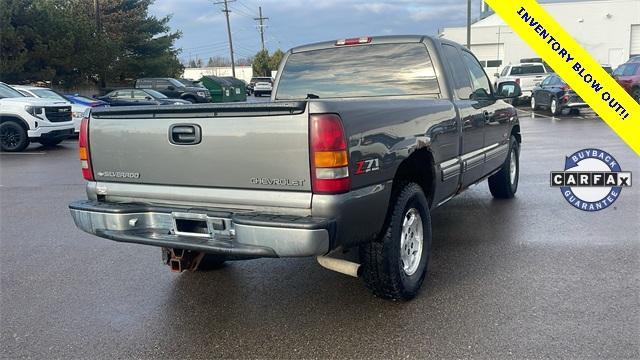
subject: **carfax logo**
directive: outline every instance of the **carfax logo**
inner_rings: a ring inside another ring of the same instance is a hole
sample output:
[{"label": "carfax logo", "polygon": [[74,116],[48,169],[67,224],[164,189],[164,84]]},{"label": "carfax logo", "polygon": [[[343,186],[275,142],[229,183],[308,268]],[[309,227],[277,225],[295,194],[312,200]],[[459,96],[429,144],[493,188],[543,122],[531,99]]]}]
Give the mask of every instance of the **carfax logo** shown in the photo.
[{"label": "carfax logo", "polygon": [[551,187],[560,187],[563,197],[573,206],[584,211],[599,211],[611,206],[619,197],[623,187],[630,187],[632,183],[632,172],[623,172],[619,164],[613,156],[604,151],[596,149],[584,149],[566,157],[564,171],[551,171]]}]

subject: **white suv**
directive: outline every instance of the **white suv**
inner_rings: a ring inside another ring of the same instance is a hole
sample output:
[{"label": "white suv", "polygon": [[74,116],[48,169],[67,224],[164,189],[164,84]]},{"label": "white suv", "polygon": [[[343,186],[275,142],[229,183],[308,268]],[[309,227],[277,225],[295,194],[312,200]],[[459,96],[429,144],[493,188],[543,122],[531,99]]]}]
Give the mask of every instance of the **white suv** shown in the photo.
[{"label": "white suv", "polygon": [[79,132],[81,121],[84,116],[84,114],[90,107],[85,105],[75,104],[70,101],[61,94],[49,88],[30,86],[10,85],[10,86],[24,95],[30,97],[49,99],[60,101],[71,106],[73,119],[76,133]]},{"label": "white suv", "polygon": [[1,151],[15,152],[24,150],[32,140],[46,146],[54,146],[74,134],[74,123],[72,117],[71,106],[61,101],[27,97],[5,84],[0,82],[0,147]]}]

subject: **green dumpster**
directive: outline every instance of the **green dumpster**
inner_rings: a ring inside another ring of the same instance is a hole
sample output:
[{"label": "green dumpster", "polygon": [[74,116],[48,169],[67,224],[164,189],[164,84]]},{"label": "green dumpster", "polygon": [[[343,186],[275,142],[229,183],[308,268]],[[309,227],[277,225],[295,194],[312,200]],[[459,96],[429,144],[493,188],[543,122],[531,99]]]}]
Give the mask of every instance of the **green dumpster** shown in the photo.
[{"label": "green dumpster", "polygon": [[219,102],[231,102],[235,100],[232,96],[233,92],[231,88],[231,84],[224,78],[209,75],[201,77],[200,81],[204,87],[208,89],[211,94],[212,98],[212,102],[216,103]]},{"label": "green dumpster", "polygon": [[244,102],[247,100],[246,95],[246,84],[242,80],[232,77],[221,77],[225,80],[230,84],[230,88],[231,96],[234,99],[231,101]]}]

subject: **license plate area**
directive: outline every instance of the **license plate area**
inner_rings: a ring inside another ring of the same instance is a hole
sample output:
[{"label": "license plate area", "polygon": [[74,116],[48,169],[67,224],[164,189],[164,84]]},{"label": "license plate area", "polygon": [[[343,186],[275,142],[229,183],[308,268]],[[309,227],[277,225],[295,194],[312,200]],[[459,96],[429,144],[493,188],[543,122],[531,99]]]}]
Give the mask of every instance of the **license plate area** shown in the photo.
[{"label": "license plate area", "polygon": [[173,212],[172,217],[173,222],[172,225],[171,233],[175,235],[210,238],[231,238],[234,234],[233,226],[230,219],[223,218],[211,217],[206,214],[193,213]]}]

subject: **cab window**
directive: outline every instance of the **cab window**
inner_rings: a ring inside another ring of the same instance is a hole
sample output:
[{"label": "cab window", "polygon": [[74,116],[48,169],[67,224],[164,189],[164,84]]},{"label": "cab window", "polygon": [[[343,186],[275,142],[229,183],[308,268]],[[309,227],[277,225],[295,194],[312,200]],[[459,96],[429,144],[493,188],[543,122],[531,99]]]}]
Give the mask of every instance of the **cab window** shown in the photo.
[{"label": "cab window", "polygon": [[490,82],[485,73],[482,67],[479,63],[477,59],[470,53],[466,51],[462,51],[462,56],[467,68],[470,75],[474,90],[471,98],[479,99],[491,97],[491,87]]},{"label": "cab window", "polygon": [[459,99],[469,99],[473,91],[469,75],[467,76],[468,72],[462,59],[457,49],[453,46],[447,44],[443,44],[443,53],[447,63],[450,65],[452,74],[455,92]]}]

